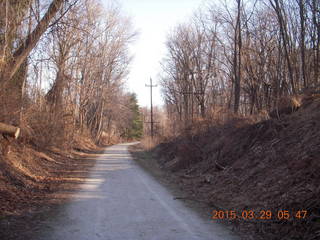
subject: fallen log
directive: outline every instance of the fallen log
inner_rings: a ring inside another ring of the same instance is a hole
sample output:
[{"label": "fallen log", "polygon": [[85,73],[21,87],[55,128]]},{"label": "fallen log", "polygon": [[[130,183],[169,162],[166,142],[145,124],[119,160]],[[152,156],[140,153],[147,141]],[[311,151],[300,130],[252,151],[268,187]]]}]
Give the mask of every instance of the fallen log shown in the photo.
[{"label": "fallen log", "polygon": [[19,136],[20,132],[20,128],[10,125],[2,123],[0,123],[0,134],[7,135],[15,138],[16,140]]}]

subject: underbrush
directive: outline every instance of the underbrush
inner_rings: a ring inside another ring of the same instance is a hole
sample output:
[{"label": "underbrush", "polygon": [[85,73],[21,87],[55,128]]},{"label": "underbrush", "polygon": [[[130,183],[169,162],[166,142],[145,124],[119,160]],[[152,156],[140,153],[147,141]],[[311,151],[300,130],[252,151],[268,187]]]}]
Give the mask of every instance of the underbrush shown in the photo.
[{"label": "underbrush", "polygon": [[22,134],[21,138],[23,139],[25,143],[29,143],[34,145],[40,148],[46,148],[54,146],[65,148],[69,148],[73,145],[73,141],[75,137],[76,133],[76,129],[72,115],[72,114],[62,110],[56,111],[58,110],[53,111],[50,107],[45,106],[39,107],[34,106],[30,106],[24,113],[20,122],[20,126],[22,130]]}]

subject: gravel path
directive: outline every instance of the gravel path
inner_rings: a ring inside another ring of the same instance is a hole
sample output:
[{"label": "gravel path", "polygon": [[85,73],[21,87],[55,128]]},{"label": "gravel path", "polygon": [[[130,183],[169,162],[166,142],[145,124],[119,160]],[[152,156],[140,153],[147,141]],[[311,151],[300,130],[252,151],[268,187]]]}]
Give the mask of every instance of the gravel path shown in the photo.
[{"label": "gravel path", "polygon": [[75,193],[72,201],[64,206],[62,211],[58,212],[54,218],[50,218],[41,223],[42,229],[39,233],[37,239],[56,240],[60,239],[77,240],[159,240],[192,240],[196,239],[229,240],[238,239],[221,225],[201,218],[192,210],[188,208],[179,200],[175,200],[171,193],[135,163],[132,159],[127,149],[130,144],[121,144],[106,148],[105,153],[99,157],[89,177],[82,186],[81,191]]}]

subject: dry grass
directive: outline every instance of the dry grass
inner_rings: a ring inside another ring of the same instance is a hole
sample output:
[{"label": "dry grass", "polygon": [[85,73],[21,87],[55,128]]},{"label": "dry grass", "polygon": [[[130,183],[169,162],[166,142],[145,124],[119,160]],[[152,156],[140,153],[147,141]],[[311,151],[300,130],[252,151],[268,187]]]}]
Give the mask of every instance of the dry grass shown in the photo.
[{"label": "dry grass", "polygon": [[[61,197],[55,198],[53,194],[61,190],[66,190],[67,187],[71,191],[76,188],[77,184],[82,182],[88,172],[94,163],[94,158],[90,158],[90,152],[95,151],[97,148],[92,141],[86,138],[82,138],[78,137],[76,146],[79,151],[68,151],[53,147],[47,150],[36,148],[32,145],[28,145],[15,142],[11,142],[5,155],[0,154],[0,200],[1,204],[0,209],[0,215],[17,215],[46,204],[63,200]],[[80,153],[82,149],[88,153]]]},{"label": "dry grass", "polygon": [[150,136],[146,136],[140,141],[141,143],[141,145],[143,149],[148,151],[152,149],[156,146],[163,141],[163,137],[159,136],[156,136],[152,138]]}]

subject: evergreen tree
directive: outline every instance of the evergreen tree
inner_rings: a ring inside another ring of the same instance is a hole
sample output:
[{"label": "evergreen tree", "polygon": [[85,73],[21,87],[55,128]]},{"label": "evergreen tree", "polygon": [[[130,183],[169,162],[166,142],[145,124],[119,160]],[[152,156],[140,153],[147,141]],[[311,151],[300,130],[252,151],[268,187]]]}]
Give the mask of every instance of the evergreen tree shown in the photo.
[{"label": "evergreen tree", "polygon": [[127,133],[127,138],[130,139],[139,139],[142,137],[143,131],[143,127],[142,116],[140,112],[139,107],[137,100],[136,94],[135,93],[131,93],[133,94],[130,94],[129,107],[131,110],[132,111],[131,126],[128,130]]}]

